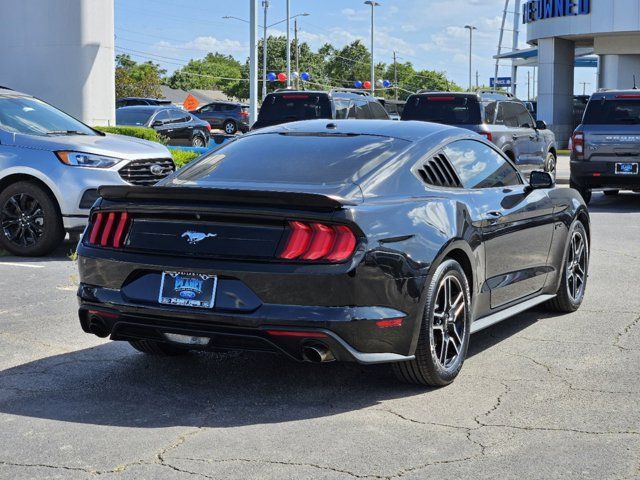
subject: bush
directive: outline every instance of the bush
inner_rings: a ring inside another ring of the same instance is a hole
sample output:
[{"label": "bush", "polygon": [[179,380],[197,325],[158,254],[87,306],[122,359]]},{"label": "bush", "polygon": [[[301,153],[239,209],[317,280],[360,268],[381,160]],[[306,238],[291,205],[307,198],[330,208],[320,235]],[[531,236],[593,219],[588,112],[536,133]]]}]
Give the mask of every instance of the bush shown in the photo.
[{"label": "bush", "polygon": [[143,127],[125,126],[96,126],[95,129],[105,133],[118,134],[142,139],[159,143],[165,145],[168,143],[168,139],[159,134],[153,129]]},{"label": "bush", "polygon": [[201,155],[199,153],[190,151],[174,150],[170,150],[174,161],[176,165],[176,168],[180,168],[184,166],[196,158],[197,158]]}]

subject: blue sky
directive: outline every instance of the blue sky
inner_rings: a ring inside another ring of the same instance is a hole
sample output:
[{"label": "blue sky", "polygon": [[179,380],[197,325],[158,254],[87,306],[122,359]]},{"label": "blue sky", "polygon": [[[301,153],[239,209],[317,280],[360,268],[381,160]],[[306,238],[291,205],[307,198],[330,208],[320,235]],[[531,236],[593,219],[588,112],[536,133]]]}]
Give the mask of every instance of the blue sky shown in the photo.
[{"label": "blue sky", "polygon": [[[494,64],[492,57],[496,52],[501,16],[504,0],[379,0],[382,6],[376,8],[376,60],[391,63],[394,49],[401,61],[411,61],[416,67],[444,71],[460,86],[468,85],[468,30],[463,29],[465,24],[474,24],[478,29],[474,34],[474,69],[479,71],[480,83],[487,83],[493,74]],[[115,0],[116,18],[116,45],[119,52],[130,53],[135,60],[152,59],[171,72],[192,58],[200,58],[210,51],[230,54],[242,61],[248,56],[248,25],[239,21],[221,19],[227,15],[249,18],[249,2],[242,0],[231,1],[207,0],[196,2],[192,0]],[[327,42],[342,46],[359,38],[369,45],[370,7],[357,0],[291,0],[292,14],[307,12],[310,16],[300,18],[301,38],[315,49]],[[578,82],[589,82],[587,93],[593,91],[595,84],[595,69],[579,69],[576,75],[576,91],[583,92]],[[274,23],[286,17],[285,0],[271,0],[268,23]],[[518,96],[527,98],[527,70],[533,75],[533,69],[521,69]],[[271,34],[284,34],[286,28],[281,24],[269,30]],[[500,76],[509,76],[510,68],[505,64],[500,71]],[[521,47],[526,47],[524,26],[521,25]]]}]

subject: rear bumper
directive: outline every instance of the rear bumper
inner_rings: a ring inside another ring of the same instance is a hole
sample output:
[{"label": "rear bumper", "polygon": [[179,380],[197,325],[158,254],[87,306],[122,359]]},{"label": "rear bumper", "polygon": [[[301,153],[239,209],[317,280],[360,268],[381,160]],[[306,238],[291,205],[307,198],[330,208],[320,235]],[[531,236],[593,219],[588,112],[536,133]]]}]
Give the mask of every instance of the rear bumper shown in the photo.
[{"label": "rear bumper", "polygon": [[615,173],[615,167],[616,163],[640,163],[640,158],[635,157],[631,159],[619,158],[621,159],[613,161],[578,161],[572,160],[570,164],[571,172],[571,182],[579,186],[590,189],[608,188],[625,189],[640,189],[640,175],[621,175]]},{"label": "rear bumper", "polygon": [[[302,360],[302,348],[307,344],[321,344],[330,349],[336,360],[368,364],[403,361],[412,359],[412,343],[420,310],[418,298],[424,278],[398,279],[360,271],[349,275],[348,266],[333,266],[327,271],[319,271],[312,275],[297,268],[286,271],[263,265],[257,265],[244,272],[239,266],[198,260],[198,268],[190,266],[187,259],[179,259],[182,270],[205,271],[219,275],[214,309],[203,309],[163,305],[157,302],[162,270],[176,268],[170,265],[160,266],[147,263],[129,263],[106,258],[87,258],[87,248],[81,245],[79,262],[81,282],[78,292],[80,322],[84,331],[117,340],[147,339],[168,342],[167,333],[210,338],[206,346],[193,348],[280,351],[297,360]],[[102,312],[103,332],[91,328],[90,312]],[[312,336],[298,335],[284,336],[269,334],[272,329],[289,331],[313,332]],[[401,325],[379,326],[378,321],[402,318]]]}]

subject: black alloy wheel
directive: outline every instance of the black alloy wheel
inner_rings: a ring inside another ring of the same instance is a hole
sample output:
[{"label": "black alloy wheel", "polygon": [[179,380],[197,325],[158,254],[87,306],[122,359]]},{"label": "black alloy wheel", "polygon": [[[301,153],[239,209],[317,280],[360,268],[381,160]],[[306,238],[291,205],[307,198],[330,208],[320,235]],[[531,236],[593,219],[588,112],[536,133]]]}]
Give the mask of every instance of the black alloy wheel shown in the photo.
[{"label": "black alloy wheel", "polygon": [[471,306],[469,285],[464,270],[455,260],[448,259],[438,267],[427,289],[427,299],[419,338],[414,360],[393,364],[394,372],[399,379],[406,382],[430,386],[443,386],[452,382],[458,374],[465,360],[469,342],[471,321]]},{"label": "black alloy wheel", "polygon": [[579,308],[584,298],[588,276],[589,256],[589,250],[588,237],[585,228],[581,221],[576,221],[570,231],[569,238],[565,253],[565,260],[560,284],[555,298],[548,302],[548,306],[550,310],[566,313],[574,312]]},{"label": "black alloy wheel", "polygon": [[34,183],[25,181],[12,184],[0,193],[0,246],[16,256],[39,256],[48,254],[58,246],[64,237],[64,232],[60,216],[53,201],[43,189]]}]

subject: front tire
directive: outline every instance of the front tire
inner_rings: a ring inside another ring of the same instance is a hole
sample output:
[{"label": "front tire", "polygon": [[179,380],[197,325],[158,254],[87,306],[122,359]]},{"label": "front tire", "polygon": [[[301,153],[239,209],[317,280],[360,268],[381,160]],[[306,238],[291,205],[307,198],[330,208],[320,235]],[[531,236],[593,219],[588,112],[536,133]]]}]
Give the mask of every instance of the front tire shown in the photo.
[{"label": "front tire", "polygon": [[226,134],[231,135],[235,134],[238,130],[237,124],[233,121],[229,120],[224,123],[223,128]]},{"label": "front tire", "polygon": [[139,340],[135,341],[129,341],[130,345],[135,349],[145,354],[163,356],[179,356],[188,353],[188,349],[179,347],[166,343],[149,340]]},{"label": "front tire", "polygon": [[448,385],[455,379],[461,369],[465,359],[469,343],[471,320],[471,301],[469,285],[464,270],[455,260],[450,259],[443,262],[437,269],[426,290],[427,297],[414,360],[393,364],[394,373],[403,382],[436,387]]},{"label": "front tire", "polygon": [[564,313],[570,313],[578,310],[583,300],[586,289],[586,285],[588,276],[589,252],[588,237],[584,226],[580,220],[577,220],[570,231],[568,243],[566,247],[565,257],[560,285],[557,292],[557,296],[546,304],[549,310]]},{"label": "front tire", "polygon": [[195,147],[205,147],[206,145],[205,139],[199,135],[197,135],[192,138],[192,146]]},{"label": "front tire", "polygon": [[544,168],[546,172],[550,173],[555,183],[557,176],[557,159],[553,152],[548,152]]},{"label": "front tire", "polygon": [[0,247],[8,251],[14,255],[31,257],[47,255],[56,249],[62,241],[65,234],[61,217],[54,201],[44,189],[31,181],[20,181],[8,186],[0,194]]}]

